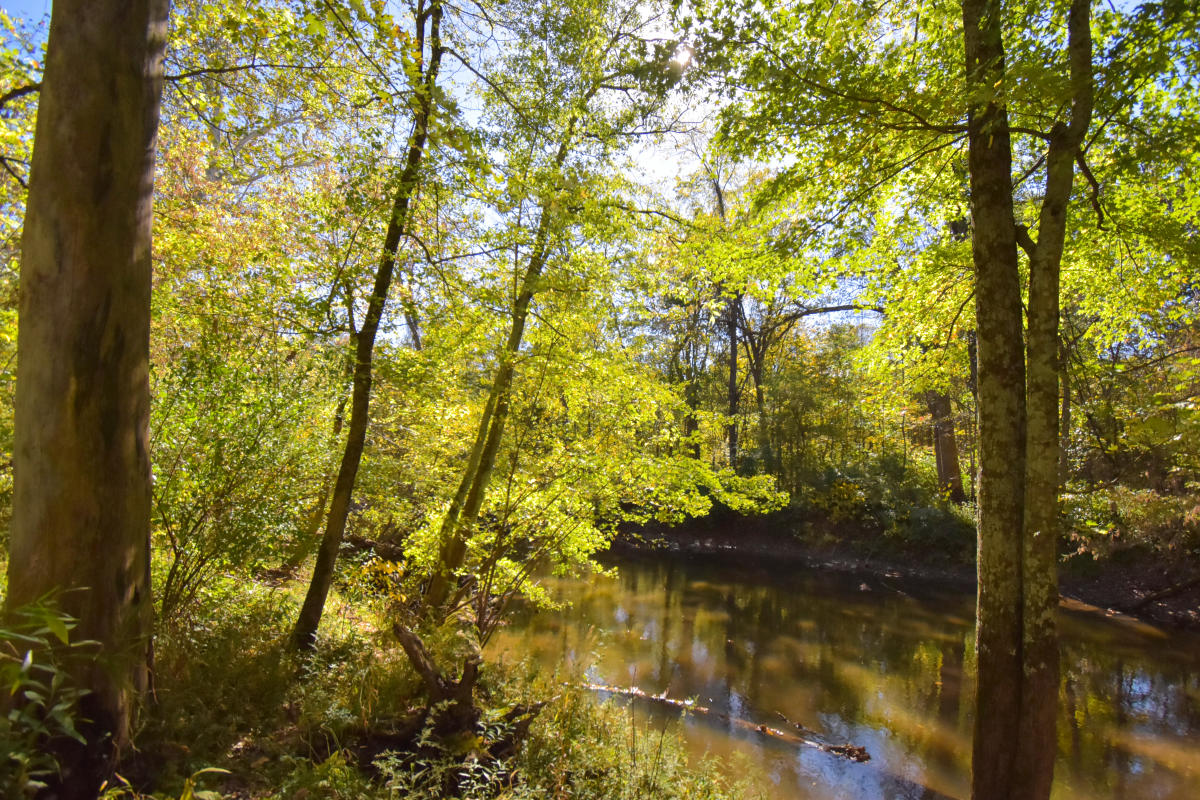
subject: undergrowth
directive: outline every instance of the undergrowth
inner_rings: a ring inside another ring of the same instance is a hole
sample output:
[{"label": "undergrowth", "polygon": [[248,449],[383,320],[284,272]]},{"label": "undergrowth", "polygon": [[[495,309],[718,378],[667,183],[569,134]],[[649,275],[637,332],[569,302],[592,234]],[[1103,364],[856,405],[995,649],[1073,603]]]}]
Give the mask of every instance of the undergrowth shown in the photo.
[{"label": "undergrowth", "polygon": [[[156,688],[135,741],[136,749],[106,792],[109,798],[241,797],[319,800],[361,798],[571,798],[609,800],[648,798],[702,800],[749,796],[720,776],[714,762],[691,764],[678,739],[678,723],[634,722],[628,710],[610,702],[600,706],[579,686],[580,676],[539,674],[537,668],[487,664],[479,691],[484,718],[476,735],[440,742],[420,727],[421,685],[380,619],[332,598],[318,651],[306,661],[289,654],[285,638],[297,607],[292,588],[275,588],[234,575],[210,582],[191,610],[156,635]],[[513,707],[546,701],[516,749],[495,758],[495,744],[513,737],[506,715]]]}]

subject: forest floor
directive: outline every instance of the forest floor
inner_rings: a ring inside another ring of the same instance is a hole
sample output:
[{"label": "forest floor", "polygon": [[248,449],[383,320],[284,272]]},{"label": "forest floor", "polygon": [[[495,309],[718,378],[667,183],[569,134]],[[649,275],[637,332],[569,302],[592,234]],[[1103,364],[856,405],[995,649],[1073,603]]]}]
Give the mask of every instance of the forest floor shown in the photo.
[{"label": "forest floor", "polygon": [[[964,554],[962,547],[937,548],[936,544],[891,538],[870,525],[807,517],[791,511],[757,517],[741,517],[722,513],[674,527],[652,526],[636,531],[625,531],[612,543],[612,553],[669,552],[699,558],[717,557],[749,566],[787,565],[904,580],[930,581],[947,588],[973,589],[976,580],[972,554]],[[1063,598],[1108,615],[1125,614],[1168,628],[1200,631],[1200,561],[1162,553],[1128,552],[1104,560],[1083,556],[1065,561],[1060,568],[1060,585]]]}]

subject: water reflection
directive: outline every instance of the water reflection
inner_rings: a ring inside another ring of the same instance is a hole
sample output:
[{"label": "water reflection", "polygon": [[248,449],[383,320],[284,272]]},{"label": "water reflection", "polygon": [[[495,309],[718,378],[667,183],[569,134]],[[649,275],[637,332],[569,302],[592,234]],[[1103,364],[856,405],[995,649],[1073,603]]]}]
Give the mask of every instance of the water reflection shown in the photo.
[{"label": "water reflection", "polygon": [[[618,578],[550,581],[555,594],[572,605],[560,613],[527,614],[492,645],[512,657],[533,657],[551,666],[574,662],[592,682],[636,686],[649,693],[690,699],[734,717],[779,727],[779,713],[833,740],[867,747],[872,761],[860,765],[815,749],[790,747],[714,718],[688,715],[680,723],[695,754],[750,754],[771,796],[856,800],[961,798],[968,796],[972,697],[973,596],[876,580],[796,570],[780,573],[685,562],[641,560],[620,563]],[[1191,741],[1200,731],[1200,652],[1195,638],[1168,637],[1149,627],[1067,612],[1063,617],[1063,683],[1054,799],[1181,800],[1200,797],[1200,754]],[[672,712],[641,706],[634,713],[667,717]]]}]

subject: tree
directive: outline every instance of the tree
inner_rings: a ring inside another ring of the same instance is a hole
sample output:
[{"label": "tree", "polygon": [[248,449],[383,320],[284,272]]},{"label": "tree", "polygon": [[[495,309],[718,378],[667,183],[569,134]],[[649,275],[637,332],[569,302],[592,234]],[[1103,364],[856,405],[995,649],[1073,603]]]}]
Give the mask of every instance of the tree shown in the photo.
[{"label": "tree", "polygon": [[[1055,723],[1059,681],[1056,618],[1058,602],[1057,566],[1059,462],[1058,421],[1059,277],[1074,170],[1091,119],[1093,100],[1090,0],[1073,0],[1068,14],[1069,116],[1051,128],[1045,159],[1046,178],[1036,241],[1014,220],[1009,113],[997,89],[1007,81],[1001,4],[995,0],[963,0],[968,107],[968,141],[979,358],[980,453],[977,654],[978,673],[972,777],[974,798],[1048,798],[1056,750]],[[1021,346],[1023,329],[1018,243],[1029,256],[1028,335],[1024,354]]]},{"label": "tree", "polygon": [[[327,525],[321,543],[309,588],[292,634],[293,645],[298,649],[311,650],[315,645],[315,639],[345,529],[368,426],[372,376],[372,361],[376,338],[394,275],[398,248],[409,224],[410,208],[417,188],[421,165],[437,106],[437,78],[444,52],[441,29],[443,10],[440,0],[432,0],[428,8],[422,3],[414,12],[416,57],[412,67],[417,79],[414,91],[414,122],[403,167],[399,172],[379,264],[362,323],[354,336],[355,361],[352,382],[353,388],[346,443],[330,503]],[[425,48],[428,40],[429,55],[426,61]]]},{"label": "tree", "polygon": [[[1057,666],[1055,624],[1059,465],[1059,286],[1077,163],[1094,209],[1103,207],[1089,150],[1145,148],[1138,126],[1123,121],[1134,116],[1154,130],[1192,129],[1186,103],[1187,72],[1163,54],[1177,50],[1149,29],[1172,30],[1191,15],[1172,2],[1105,14],[1102,58],[1094,64],[1089,2],[1082,0],[1041,10],[966,0],[898,12],[872,5],[761,12],[725,6],[710,20],[703,46],[721,69],[733,65],[736,79],[726,85],[753,87],[725,116],[724,140],[735,148],[762,153],[788,152],[794,159],[778,184],[801,199],[811,216],[834,228],[870,230],[895,204],[931,239],[933,231],[953,229],[957,211],[952,200],[963,143],[967,149],[978,339],[981,485],[979,505],[979,682],[974,790],[977,797],[1046,797],[1053,764]],[[926,30],[954,25],[961,14],[964,37],[926,37]],[[1153,103],[1139,104],[1133,86],[1153,86]],[[1105,126],[1090,131],[1093,105],[1105,110]],[[833,180],[841,181],[829,198],[816,194]],[[1005,53],[1018,53],[1019,66],[1006,68]],[[1027,256],[1028,287],[1023,286],[1021,251]],[[1046,176],[1042,188],[1026,185],[1034,175]],[[780,132],[791,134],[790,146],[779,147]],[[831,26],[823,11],[842,15]]]},{"label": "tree", "polygon": [[53,594],[63,610],[78,618],[77,635],[101,643],[100,657],[77,668],[74,677],[91,692],[82,699],[86,745],[62,753],[59,797],[89,797],[129,739],[132,714],[147,681],[152,608],[149,581],[150,462],[148,453],[151,199],[168,7],[166,0],[81,2],[70,0],[54,4],[38,117],[22,248],[14,461],[15,491],[10,546],[8,610]]},{"label": "tree", "polygon": [[480,514],[502,442],[511,407],[514,378],[535,296],[547,284],[546,269],[561,260],[561,251],[573,229],[585,224],[600,229],[610,224],[589,220],[587,213],[603,213],[607,193],[594,164],[607,165],[618,136],[634,135],[654,115],[665,93],[665,49],[653,47],[643,39],[646,22],[638,6],[606,2],[582,5],[566,22],[557,20],[562,9],[534,1],[509,22],[518,38],[505,67],[488,82],[507,133],[495,136],[509,149],[502,157],[510,179],[498,204],[509,212],[512,262],[516,267],[505,302],[509,328],[499,352],[489,394],[459,485],[441,523],[438,557],[424,595],[425,606],[436,618],[453,596],[453,584],[466,556],[467,545]]}]

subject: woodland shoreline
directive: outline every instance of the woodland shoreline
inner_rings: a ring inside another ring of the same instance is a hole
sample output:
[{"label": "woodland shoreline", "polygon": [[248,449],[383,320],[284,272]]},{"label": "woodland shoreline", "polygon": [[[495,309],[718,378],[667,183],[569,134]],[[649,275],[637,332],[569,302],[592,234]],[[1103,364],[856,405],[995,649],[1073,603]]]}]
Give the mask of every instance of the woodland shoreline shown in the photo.
[{"label": "woodland shoreline", "polygon": [[[663,555],[701,560],[715,560],[745,568],[773,571],[797,567],[871,579],[862,584],[868,590],[898,591],[917,583],[948,590],[973,591],[977,582],[973,561],[941,553],[934,557],[902,542],[881,545],[878,533],[864,526],[803,517],[786,511],[752,518],[723,513],[674,526],[652,525],[624,530],[613,540],[608,552],[618,557],[651,558]],[[1200,563],[1191,558],[1167,559],[1161,554],[1132,552],[1117,558],[1098,560],[1085,558],[1069,559],[1060,566],[1060,589],[1063,606],[1071,610],[1131,618],[1173,630],[1200,633]]]}]

